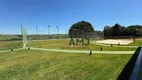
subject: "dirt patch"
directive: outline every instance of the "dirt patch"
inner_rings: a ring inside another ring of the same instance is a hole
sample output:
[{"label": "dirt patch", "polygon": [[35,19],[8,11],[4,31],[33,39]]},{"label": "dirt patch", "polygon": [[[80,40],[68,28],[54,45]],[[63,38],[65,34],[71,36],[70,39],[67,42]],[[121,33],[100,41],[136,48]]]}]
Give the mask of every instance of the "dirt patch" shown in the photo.
[{"label": "dirt patch", "polygon": [[134,41],[130,40],[120,39],[114,40],[116,39],[109,39],[107,40],[96,41],[97,43],[110,44],[119,44],[117,43],[121,44],[126,45]]}]

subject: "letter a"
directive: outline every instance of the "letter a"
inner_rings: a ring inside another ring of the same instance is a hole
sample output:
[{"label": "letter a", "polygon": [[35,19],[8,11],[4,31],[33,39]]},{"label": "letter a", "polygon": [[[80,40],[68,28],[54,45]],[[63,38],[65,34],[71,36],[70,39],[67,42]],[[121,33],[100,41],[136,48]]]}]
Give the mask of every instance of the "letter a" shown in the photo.
[{"label": "letter a", "polygon": [[75,45],[75,43],[72,37],[69,44],[70,47],[71,44]]}]

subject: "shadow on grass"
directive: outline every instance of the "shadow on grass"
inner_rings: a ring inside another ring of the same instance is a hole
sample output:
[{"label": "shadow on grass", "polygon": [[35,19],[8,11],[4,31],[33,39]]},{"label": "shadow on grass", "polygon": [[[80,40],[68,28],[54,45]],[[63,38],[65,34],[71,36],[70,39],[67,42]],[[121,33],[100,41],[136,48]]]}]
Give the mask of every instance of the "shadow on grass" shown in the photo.
[{"label": "shadow on grass", "polygon": [[131,58],[122,71],[118,77],[117,80],[129,80],[134,67],[136,61],[140,50],[142,48],[140,47],[139,46]]}]

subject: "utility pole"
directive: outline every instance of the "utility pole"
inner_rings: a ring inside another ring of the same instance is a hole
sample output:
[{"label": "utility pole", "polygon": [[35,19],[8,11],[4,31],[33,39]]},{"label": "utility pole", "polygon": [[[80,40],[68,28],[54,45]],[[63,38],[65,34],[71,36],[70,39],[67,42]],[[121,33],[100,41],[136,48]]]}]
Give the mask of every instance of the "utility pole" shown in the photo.
[{"label": "utility pole", "polygon": [[67,29],[65,27],[65,37],[64,38],[68,37],[67,36]]},{"label": "utility pole", "polygon": [[48,36],[50,34],[49,31],[50,24],[48,27]]},{"label": "utility pole", "polygon": [[59,27],[57,26],[58,38],[58,46],[59,44]]},{"label": "utility pole", "polygon": [[23,28],[21,23],[21,32],[22,44],[21,44],[23,48],[23,43],[24,45],[23,40]]},{"label": "utility pole", "polygon": [[66,33],[66,27],[65,29],[65,35]]},{"label": "utility pole", "polygon": [[49,34],[51,34],[49,32],[50,24],[48,27],[48,40],[50,38]]},{"label": "utility pole", "polygon": [[32,31],[31,40],[31,47],[32,45],[32,40],[34,36],[34,31]]},{"label": "utility pole", "polygon": [[22,29],[23,31],[22,23],[21,26],[21,37],[23,33]]},{"label": "utility pole", "polygon": [[44,31],[44,36],[43,34],[44,38],[44,42],[46,39],[46,33],[44,29],[43,33]]},{"label": "utility pole", "polygon": [[38,45],[38,26],[36,24],[36,31],[37,37],[36,35],[37,39],[37,47]]}]

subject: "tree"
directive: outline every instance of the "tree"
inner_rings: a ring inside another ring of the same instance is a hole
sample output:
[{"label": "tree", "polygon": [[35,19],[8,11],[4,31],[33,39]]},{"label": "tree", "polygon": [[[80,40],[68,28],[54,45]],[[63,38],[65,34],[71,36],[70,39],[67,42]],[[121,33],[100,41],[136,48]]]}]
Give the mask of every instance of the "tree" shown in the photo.
[{"label": "tree", "polygon": [[127,27],[122,26],[117,23],[118,24],[116,24],[113,26],[105,26],[104,29],[104,36],[114,36],[112,37],[117,36],[133,36],[134,41],[135,43],[135,37],[141,37],[142,35],[142,26],[140,25],[131,25]]},{"label": "tree", "polygon": [[119,36],[120,34],[120,30],[121,26],[117,23],[112,27],[113,32],[113,36]]},{"label": "tree", "polygon": [[113,31],[111,26],[105,26],[104,29],[103,33],[104,31],[104,36],[113,36],[113,32],[111,31]]},{"label": "tree", "polygon": [[86,38],[87,36],[87,38],[92,36],[94,31],[94,29],[92,25],[91,24],[91,23],[84,21],[80,21],[82,22],[78,22],[72,25],[69,30],[69,36],[72,38]]},{"label": "tree", "polygon": [[[119,32],[119,36],[126,36],[126,32],[127,32],[125,27],[122,26],[122,27],[120,27],[120,32]],[[125,32],[126,31],[126,32]]]},{"label": "tree", "polygon": [[132,25],[127,27],[130,31],[130,35],[134,36],[133,37],[133,41],[135,42],[135,37],[137,37],[141,36],[141,34],[142,26],[140,25]]},{"label": "tree", "polygon": [[139,37],[141,34],[140,34],[142,30],[142,26],[140,25],[132,25],[127,27],[130,31],[130,35],[134,35]]}]

